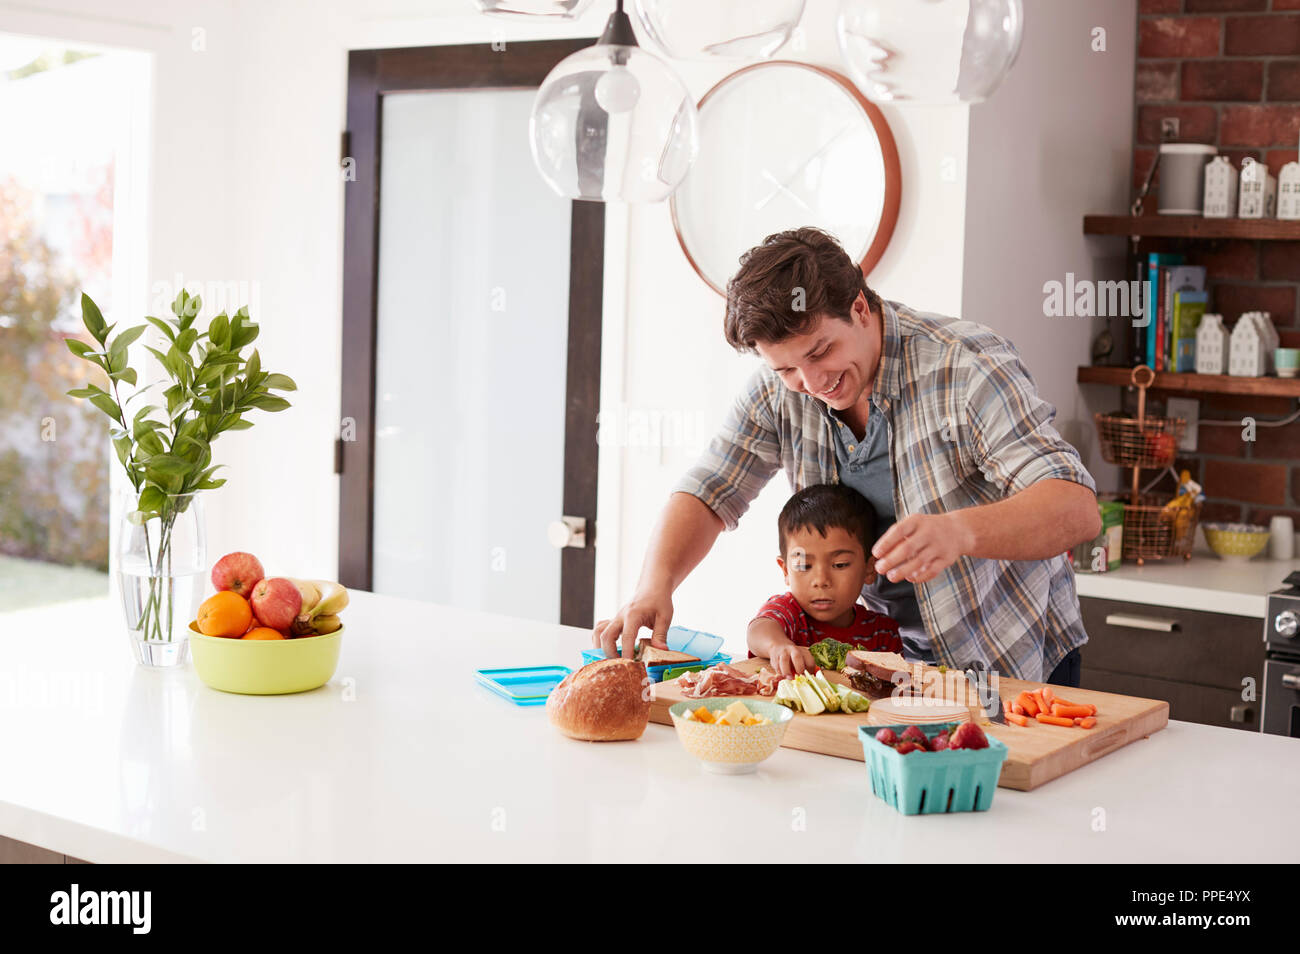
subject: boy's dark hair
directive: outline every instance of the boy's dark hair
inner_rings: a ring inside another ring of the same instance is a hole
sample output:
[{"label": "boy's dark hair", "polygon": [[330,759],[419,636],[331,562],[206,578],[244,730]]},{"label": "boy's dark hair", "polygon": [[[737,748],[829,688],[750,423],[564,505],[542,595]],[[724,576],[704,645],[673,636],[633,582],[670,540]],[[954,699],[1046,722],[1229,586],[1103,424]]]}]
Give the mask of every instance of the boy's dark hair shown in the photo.
[{"label": "boy's dark hair", "polygon": [[872,313],[881,313],[881,298],[867,285],[861,269],[830,234],[817,228],[805,227],[772,234],[741,256],[739,269],[728,283],[724,334],[728,343],[740,353],[754,353],[756,342],[775,343],[809,331],[825,314],[851,323],[851,305],[862,292]]},{"label": "boy's dark hair", "polygon": [[787,501],[778,518],[780,555],[787,559],[787,541],[790,533],[801,530],[814,529],[824,537],[830,527],[838,527],[856,536],[862,542],[864,555],[868,557],[876,538],[877,518],[873,506],[856,491],[843,484],[815,484],[798,491]]}]

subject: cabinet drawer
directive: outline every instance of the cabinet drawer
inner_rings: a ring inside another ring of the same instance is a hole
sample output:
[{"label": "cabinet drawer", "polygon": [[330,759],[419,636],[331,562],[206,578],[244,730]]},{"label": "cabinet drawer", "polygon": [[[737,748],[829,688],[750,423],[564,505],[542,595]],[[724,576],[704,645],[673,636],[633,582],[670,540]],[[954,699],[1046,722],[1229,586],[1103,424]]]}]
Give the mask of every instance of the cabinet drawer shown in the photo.
[{"label": "cabinet drawer", "polygon": [[[1229,690],[1090,668],[1085,662],[1081,675],[1081,688],[1167,701],[1170,705],[1170,719],[1259,732],[1260,702],[1242,702],[1241,689]],[[1234,715],[1242,720],[1234,722]]]},{"label": "cabinet drawer", "polygon": [[[1085,597],[1080,599],[1083,622],[1090,640],[1081,650],[1084,672],[1092,668],[1150,678],[1218,687],[1240,694],[1243,678],[1254,677],[1257,687],[1262,679],[1264,654],[1263,623],[1260,619]],[[1174,621],[1171,632],[1142,626],[1158,625],[1158,621]]]}]

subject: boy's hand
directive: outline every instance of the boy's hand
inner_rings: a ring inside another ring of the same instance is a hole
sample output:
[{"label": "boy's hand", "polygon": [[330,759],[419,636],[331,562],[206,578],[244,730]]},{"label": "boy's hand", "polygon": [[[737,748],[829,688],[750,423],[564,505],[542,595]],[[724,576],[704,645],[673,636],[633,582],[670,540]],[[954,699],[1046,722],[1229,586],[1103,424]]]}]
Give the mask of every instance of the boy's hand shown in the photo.
[{"label": "boy's hand", "polygon": [[788,643],[773,648],[769,659],[775,671],[783,678],[788,678],[812,670],[815,665],[811,652],[806,648],[798,646],[792,643]]}]

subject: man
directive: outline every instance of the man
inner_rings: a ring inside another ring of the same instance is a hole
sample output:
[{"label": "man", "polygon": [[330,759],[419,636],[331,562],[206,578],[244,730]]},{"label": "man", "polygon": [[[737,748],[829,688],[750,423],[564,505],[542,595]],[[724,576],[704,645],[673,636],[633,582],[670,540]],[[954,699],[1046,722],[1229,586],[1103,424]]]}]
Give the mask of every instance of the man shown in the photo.
[{"label": "man", "polygon": [[653,534],[635,594],[616,615],[595,625],[592,642],[613,655],[621,634],[624,656],[631,655],[640,627],[650,627],[656,645],[662,645],[673,614],[671,595],[725,529],[732,528],[776,470],[784,469],[793,491],[817,483],[846,483],[872,503],[886,528],[873,549],[879,579],[863,588],[864,603],[899,620],[907,657],[964,669],[976,662],[1015,678],[1078,685],[1080,646],[1087,641],[1066,551],[1101,531],[1094,482],[1075,451],[1050,424],[1056,411],[1041,399],[1011,343],[976,323],[924,313],[879,298],[866,284],[860,269],[829,234],[805,227],[771,236],[746,254],[728,287],[725,335],[734,348],[763,358],[703,456],[676,485]]}]

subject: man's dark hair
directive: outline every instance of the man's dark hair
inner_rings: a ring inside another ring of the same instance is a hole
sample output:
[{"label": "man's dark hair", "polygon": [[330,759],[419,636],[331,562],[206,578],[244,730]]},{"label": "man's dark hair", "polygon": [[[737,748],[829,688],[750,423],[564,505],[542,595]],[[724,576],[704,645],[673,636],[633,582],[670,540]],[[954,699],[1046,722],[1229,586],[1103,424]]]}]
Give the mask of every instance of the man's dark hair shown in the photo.
[{"label": "man's dark hair", "polygon": [[877,517],[873,506],[858,492],[843,484],[815,484],[798,491],[787,501],[778,518],[779,544],[781,557],[786,560],[788,535],[796,531],[814,529],[824,537],[830,527],[838,527],[854,535],[862,542],[864,555],[869,557],[876,538]]},{"label": "man's dark hair", "polygon": [[868,287],[859,265],[853,261],[834,237],[818,228],[806,227],[773,234],[741,256],[739,269],[728,283],[724,334],[729,344],[740,353],[754,353],[756,342],[775,343],[810,331],[824,314],[850,323],[851,307],[860,292],[865,294],[868,307],[878,315],[881,309],[880,297]]}]

